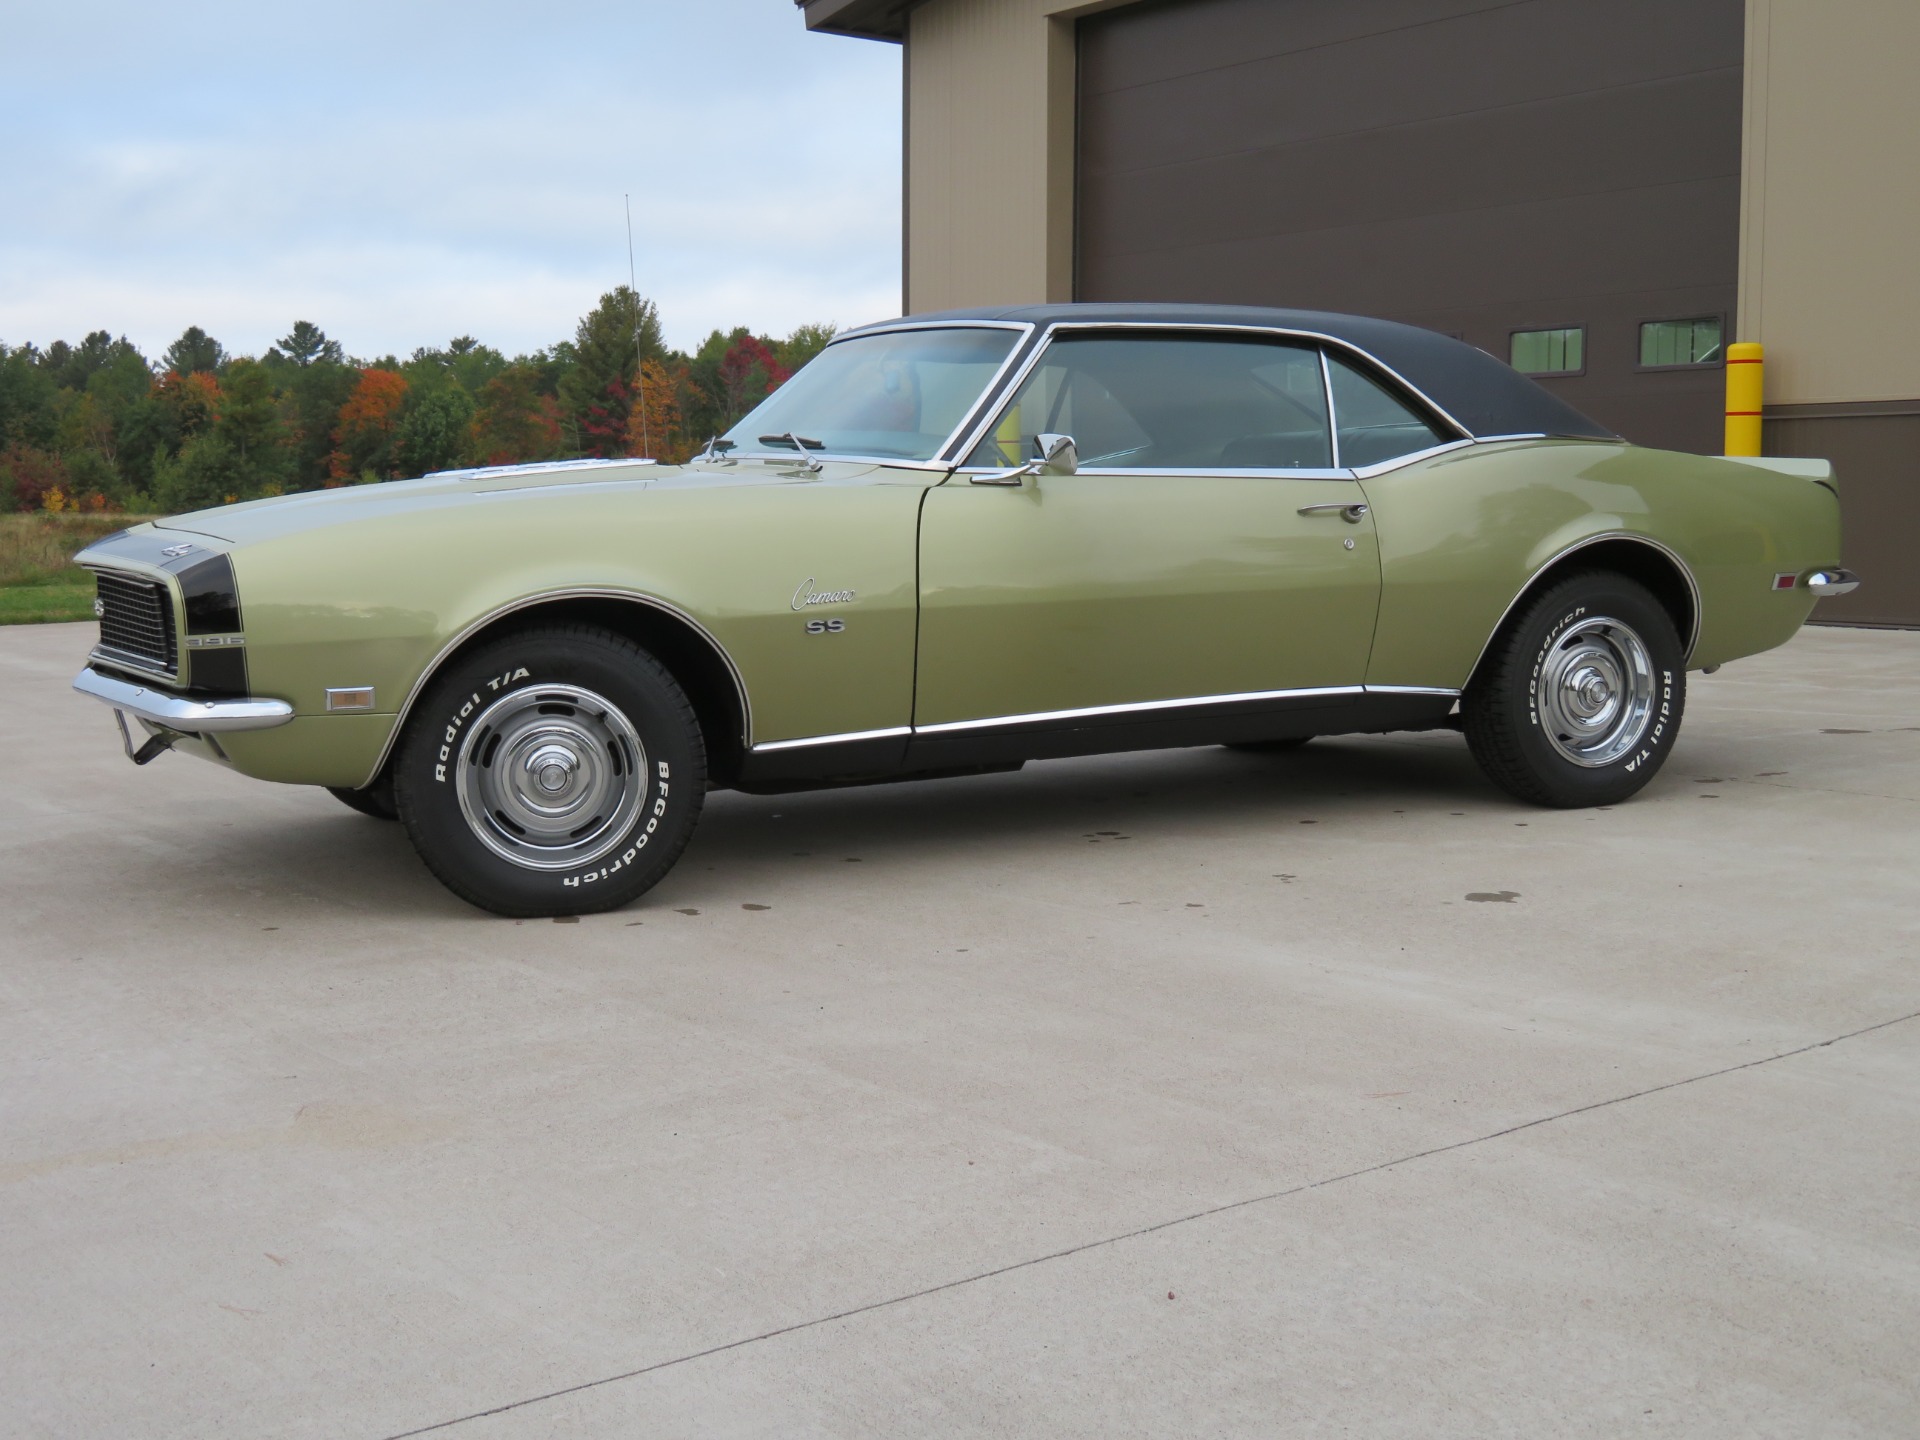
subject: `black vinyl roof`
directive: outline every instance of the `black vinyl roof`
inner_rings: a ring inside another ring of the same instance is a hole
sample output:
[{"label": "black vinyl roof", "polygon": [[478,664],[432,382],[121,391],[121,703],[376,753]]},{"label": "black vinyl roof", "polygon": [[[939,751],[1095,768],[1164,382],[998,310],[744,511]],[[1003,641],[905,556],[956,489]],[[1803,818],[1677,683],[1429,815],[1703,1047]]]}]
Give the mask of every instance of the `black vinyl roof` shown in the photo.
[{"label": "black vinyl roof", "polygon": [[1367,355],[1426,397],[1475,438],[1532,434],[1599,439],[1620,438],[1485,351],[1437,332],[1386,320],[1326,312],[1215,305],[1087,303],[954,310],[911,316],[890,325],[923,321],[988,320],[1027,322],[1044,328],[1062,322],[1212,326],[1233,325],[1304,332],[1346,343]]}]

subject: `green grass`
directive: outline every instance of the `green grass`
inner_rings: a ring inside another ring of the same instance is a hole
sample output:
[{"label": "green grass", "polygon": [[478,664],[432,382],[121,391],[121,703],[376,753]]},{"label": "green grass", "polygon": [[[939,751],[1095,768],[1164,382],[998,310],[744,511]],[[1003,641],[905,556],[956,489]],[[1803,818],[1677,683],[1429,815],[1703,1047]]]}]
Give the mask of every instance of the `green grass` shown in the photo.
[{"label": "green grass", "polygon": [[42,623],[91,619],[94,588],[91,576],[71,563],[72,556],[85,545],[148,517],[119,515],[0,514],[0,624]]},{"label": "green grass", "polygon": [[78,583],[52,583],[33,585],[0,586],[0,625],[64,622],[93,619],[94,586],[90,579]]}]

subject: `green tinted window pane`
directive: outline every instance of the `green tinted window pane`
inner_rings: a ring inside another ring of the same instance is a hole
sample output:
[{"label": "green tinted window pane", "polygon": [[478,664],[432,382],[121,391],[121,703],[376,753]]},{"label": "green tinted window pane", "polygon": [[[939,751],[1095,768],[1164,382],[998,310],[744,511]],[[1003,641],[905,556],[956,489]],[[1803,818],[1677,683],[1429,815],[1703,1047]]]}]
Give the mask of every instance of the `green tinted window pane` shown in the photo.
[{"label": "green tinted window pane", "polygon": [[1299,345],[1179,336],[1115,336],[1067,334],[1055,339],[1001,416],[965,463],[976,468],[1018,465],[1037,455],[1037,434],[1058,433],[1074,437],[1082,469],[1325,469],[1333,464],[1330,427],[1318,351]]},{"label": "green tinted window pane", "polygon": [[760,436],[782,437],[789,432],[820,442],[827,453],[921,460],[930,459],[972,408],[1019,338],[1012,330],[951,327],[889,332],[835,341],[724,435],[742,453],[769,452],[773,447]]},{"label": "green tinted window pane", "polygon": [[1702,317],[1688,320],[1647,322],[1641,326],[1640,363],[1644,366],[1668,366],[1718,363],[1721,359],[1722,334],[1720,318]]},{"label": "green tinted window pane", "polygon": [[1362,467],[1380,463],[1445,443],[1446,437],[1395,394],[1335,356],[1329,355],[1329,371],[1339,447],[1339,464],[1344,467]]},{"label": "green tinted window pane", "polygon": [[1535,374],[1563,373],[1582,369],[1584,361],[1584,330],[1580,326],[1547,330],[1516,332],[1512,335],[1510,345],[1510,364],[1522,373]]}]

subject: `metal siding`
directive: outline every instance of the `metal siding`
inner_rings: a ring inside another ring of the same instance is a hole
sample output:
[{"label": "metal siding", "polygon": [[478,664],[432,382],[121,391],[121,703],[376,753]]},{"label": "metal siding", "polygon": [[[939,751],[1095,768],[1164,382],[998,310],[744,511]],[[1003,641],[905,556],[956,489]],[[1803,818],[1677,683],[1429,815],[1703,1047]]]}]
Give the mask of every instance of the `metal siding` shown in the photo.
[{"label": "metal siding", "polygon": [[1915,537],[1920,536],[1920,403],[1883,407],[1908,413],[1857,414],[1852,406],[1796,406],[1791,417],[1768,417],[1764,424],[1765,454],[1825,458],[1833,462],[1841,500],[1843,534],[1841,559],[1864,578],[1861,587],[1850,595],[1820,602],[1813,616],[1814,623],[1920,626],[1920,566],[1915,559]]},{"label": "metal siding", "polygon": [[1455,333],[1505,359],[1509,330],[1583,323],[1587,328],[1587,374],[1543,383],[1570,403],[1639,442],[1716,453],[1720,444],[1720,371],[1639,371],[1639,321],[1733,312],[1739,259],[1743,0],[1530,0],[1490,7],[1485,0],[1190,0],[1137,6],[1081,21],[1078,298],[1089,300],[1188,300],[1311,307],[1374,314]]}]

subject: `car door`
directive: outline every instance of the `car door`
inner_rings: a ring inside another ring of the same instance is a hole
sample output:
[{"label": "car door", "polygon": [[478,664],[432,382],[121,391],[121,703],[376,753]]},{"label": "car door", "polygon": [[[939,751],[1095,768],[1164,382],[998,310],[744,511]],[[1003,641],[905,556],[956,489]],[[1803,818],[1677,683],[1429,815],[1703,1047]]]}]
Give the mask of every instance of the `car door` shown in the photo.
[{"label": "car door", "polygon": [[[1372,521],[1352,472],[1334,468],[1325,363],[1313,344],[1243,332],[1059,327],[957,474],[927,494],[922,514],[915,726],[931,734],[1096,709],[1148,713],[1194,707],[1313,703],[1326,692],[1356,691],[1363,681],[1379,597],[1379,564]],[[1077,473],[1026,475],[1004,484],[988,473],[1031,457],[1041,433],[1070,433],[1078,445]]]}]

